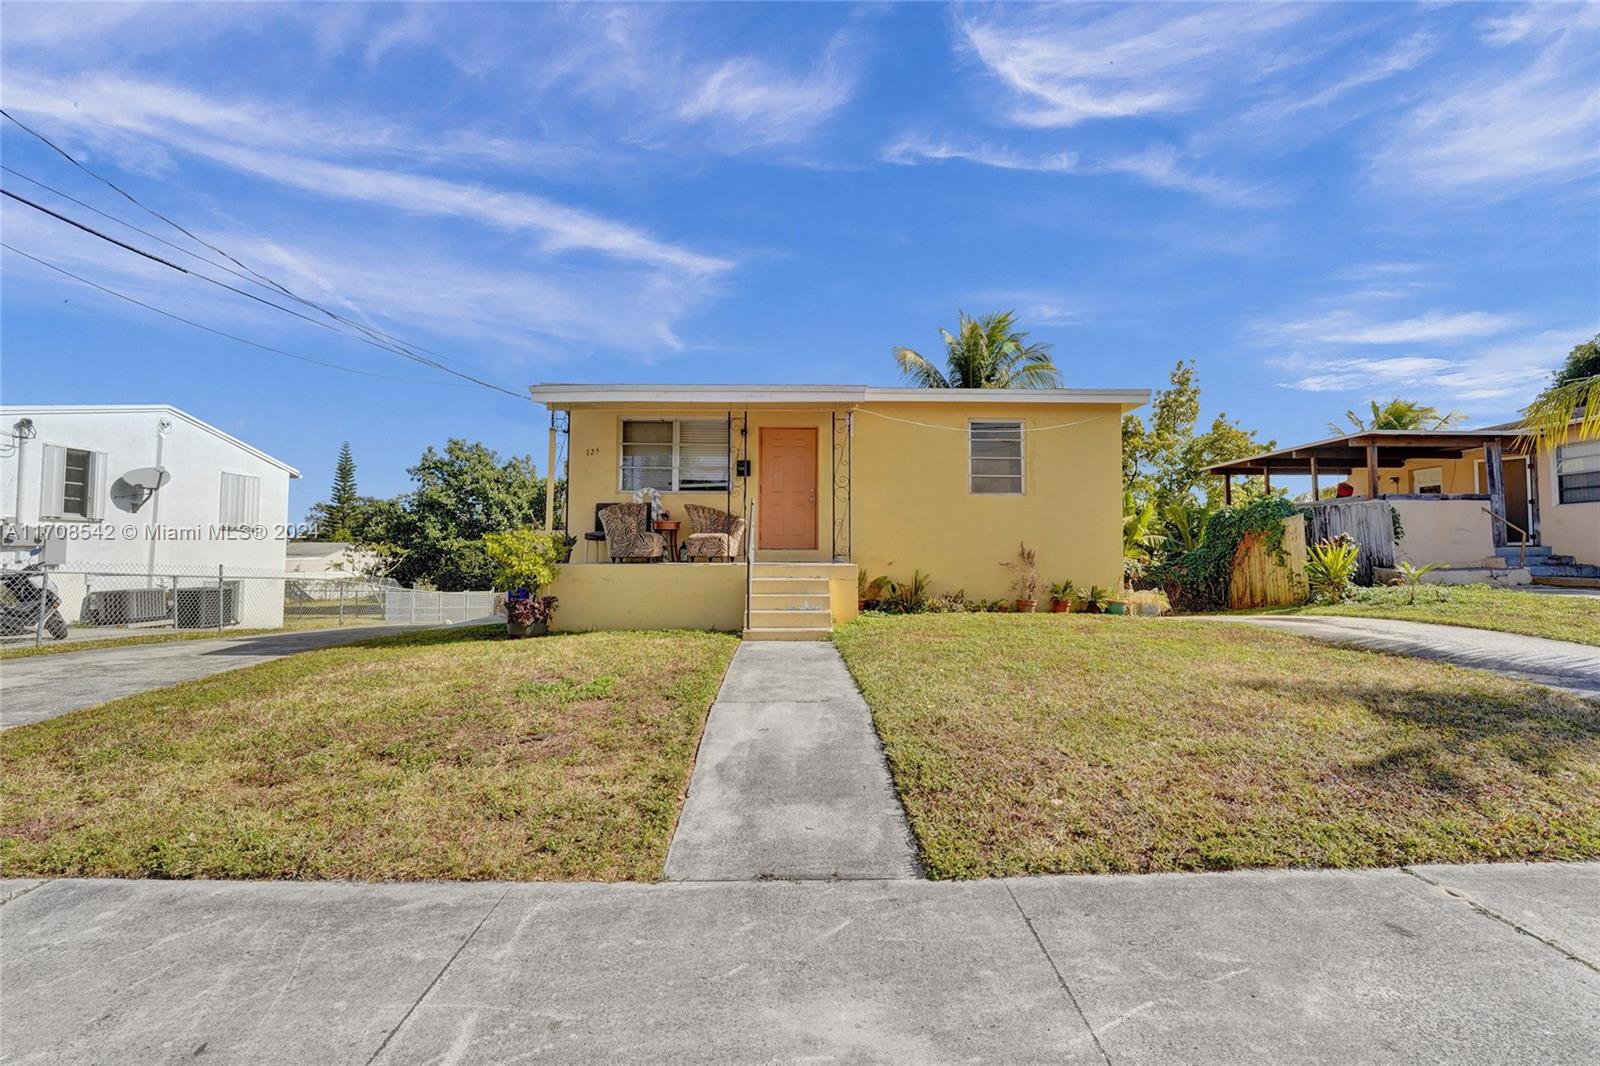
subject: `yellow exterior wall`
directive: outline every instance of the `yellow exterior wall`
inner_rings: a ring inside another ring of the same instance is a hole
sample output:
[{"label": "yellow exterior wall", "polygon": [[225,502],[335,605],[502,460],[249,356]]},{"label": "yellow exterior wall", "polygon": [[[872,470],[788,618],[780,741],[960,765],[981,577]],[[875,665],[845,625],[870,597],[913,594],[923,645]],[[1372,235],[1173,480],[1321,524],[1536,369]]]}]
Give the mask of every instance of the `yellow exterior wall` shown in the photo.
[{"label": "yellow exterior wall", "polygon": [[689,629],[737,632],[743,629],[747,575],[745,565],[716,563],[670,565],[642,564],[567,565],[545,592],[559,598],[553,626],[556,631],[577,631],[635,629]]},{"label": "yellow exterior wall", "polygon": [[1579,563],[1600,565],[1600,502],[1592,502],[1560,504],[1553,451],[1547,448],[1538,457],[1538,478],[1541,496],[1540,517],[1540,540],[1557,554],[1573,556]]},{"label": "yellow exterior wall", "polygon": [[[919,403],[867,405],[855,414],[852,466],[852,557],[868,575],[907,580],[919,569],[932,577],[935,592],[964,590],[970,598],[1009,598],[1011,575],[1001,564],[1014,558],[1020,541],[1037,551],[1039,567],[1047,583],[1069,578],[1083,588],[1093,583],[1117,590],[1122,584],[1120,410],[1110,405]],[[1024,494],[1017,496],[973,495],[968,488],[968,421],[975,419],[1010,419],[1024,422]]]},{"label": "yellow exterior wall", "polygon": [[[1011,575],[1001,564],[1014,558],[1020,541],[1035,549],[1044,580],[1121,587],[1121,465],[1120,410],[1111,404],[872,403],[854,410],[849,460],[851,559],[870,575],[909,580],[916,569],[932,576],[935,592],[963,590],[972,598],[1010,598]],[[626,501],[632,494],[619,490],[620,424],[623,418],[726,418],[725,409],[619,405],[572,408],[569,417],[569,529],[576,535],[591,528],[596,503]],[[745,499],[759,500],[761,470],[759,436],[762,427],[814,427],[818,434],[818,531],[814,552],[757,552],[760,560],[831,559],[834,546],[832,410],[794,404],[736,410],[735,418],[749,416],[743,454],[754,464],[747,486],[734,485],[733,509],[742,514]],[[1025,492],[1019,496],[975,495],[969,491],[968,422],[975,419],[1021,420],[1026,430],[1024,450]],[[663,506],[681,520],[686,502],[726,509],[727,493],[663,493]],[[836,621],[855,614],[856,590],[840,579],[830,587]],[[600,628],[587,617],[558,616],[564,628]],[[580,539],[573,555],[577,563],[596,550]],[[589,586],[573,586],[573,596],[585,593]],[[740,454],[736,422],[733,449]]]}]

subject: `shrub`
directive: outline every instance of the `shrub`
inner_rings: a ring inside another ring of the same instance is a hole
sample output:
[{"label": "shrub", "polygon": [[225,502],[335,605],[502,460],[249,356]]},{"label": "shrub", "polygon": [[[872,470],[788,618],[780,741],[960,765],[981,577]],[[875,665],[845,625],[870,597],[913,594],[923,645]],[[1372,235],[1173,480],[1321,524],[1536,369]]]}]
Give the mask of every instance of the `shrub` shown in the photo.
[{"label": "shrub", "polygon": [[551,583],[559,573],[565,547],[563,535],[523,528],[485,534],[482,539],[483,549],[495,567],[494,580],[497,588],[508,591],[523,588],[536,590]]},{"label": "shrub", "polygon": [[1036,564],[1036,552],[1020,542],[1016,559],[1001,564],[1013,573],[1013,587],[1017,601],[1036,601],[1045,584]]},{"label": "shrub", "polygon": [[1439,563],[1431,563],[1418,567],[1406,561],[1401,561],[1398,565],[1401,575],[1401,580],[1408,588],[1408,605],[1416,605],[1417,588],[1422,584],[1422,579],[1429,573],[1437,569],[1447,569],[1449,564]]},{"label": "shrub", "polygon": [[1307,577],[1312,595],[1319,601],[1336,604],[1345,599],[1357,566],[1359,547],[1346,533],[1337,537],[1317,542],[1308,548]]},{"label": "shrub", "polygon": [[1283,522],[1297,512],[1294,505],[1281,496],[1266,496],[1253,500],[1245,506],[1220,510],[1208,518],[1200,546],[1170,558],[1149,573],[1151,583],[1163,589],[1173,608],[1184,611],[1201,611],[1227,608],[1229,600],[1229,584],[1233,561],[1242,540],[1249,534],[1259,534],[1281,563],[1287,564],[1288,558],[1283,546]]},{"label": "shrub", "polygon": [[1105,609],[1112,602],[1113,598],[1111,591],[1097,585],[1091,585],[1090,589],[1083,595],[1082,601],[1086,610],[1093,613],[1104,613]]}]

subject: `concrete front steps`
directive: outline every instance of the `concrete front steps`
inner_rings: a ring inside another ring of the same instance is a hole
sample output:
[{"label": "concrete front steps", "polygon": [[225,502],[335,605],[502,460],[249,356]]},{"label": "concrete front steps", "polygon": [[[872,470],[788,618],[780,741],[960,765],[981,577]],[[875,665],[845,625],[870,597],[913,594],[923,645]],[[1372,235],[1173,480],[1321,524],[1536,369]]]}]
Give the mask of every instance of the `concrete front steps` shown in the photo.
[{"label": "concrete front steps", "polygon": [[749,624],[743,635],[745,640],[762,641],[784,640],[797,641],[822,641],[831,638],[832,614],[829,583],[836,569],[854,570],[854,565],[819,562],[757,562],[752,573]]},{"label": "concrete front steps", "polygon": [[1514,567],[1522,558],[1534,584],[1558,587],[1600,588],[1600,566],[1578,563],[1573,556],[1555,554],[1551,547],[1540,545],[1530,545],[1525,550],[1513,545],[1495,548],[1495,557]]}]

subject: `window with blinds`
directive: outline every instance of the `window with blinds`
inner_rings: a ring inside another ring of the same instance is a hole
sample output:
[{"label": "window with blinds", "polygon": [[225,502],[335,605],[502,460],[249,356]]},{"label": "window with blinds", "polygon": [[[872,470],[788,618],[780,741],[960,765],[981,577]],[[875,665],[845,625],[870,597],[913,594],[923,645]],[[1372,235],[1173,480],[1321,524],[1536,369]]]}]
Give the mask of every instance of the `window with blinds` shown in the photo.
[{"label": "window with blinds", "polygon": [[1021,421],[971,421],[969,425],[969,473],[971,494],[1019,495],[1024,493],[1023,444],[1023,427]]},{"label": "window with blinds", "polygon": [[237,529],[253,527],[259,524],[260,499],[260,477],[223,471],[221,475],[220,523],[224,528]]},{"label": "window with blinds", "polygon": [[625,492],[651,487],[663,492],[727,492],[730,482],[730,440],[727,419],[699,420],[626,420],[622,421],[620,488]]},{"label": "window with blinds", "polygon": [[1559,446],[1556,453],[1556,469],[1559,491],[1559,502],[1563,504],[1600,501],[1600,440],[1569,443]]},{"label": "window with blinds", "polygon": [[40,518],[46,520],[100,521],[103,517],[103,500],[107,494],[104,483],[107,453],[47,444],[44,448],[40,508]]}]

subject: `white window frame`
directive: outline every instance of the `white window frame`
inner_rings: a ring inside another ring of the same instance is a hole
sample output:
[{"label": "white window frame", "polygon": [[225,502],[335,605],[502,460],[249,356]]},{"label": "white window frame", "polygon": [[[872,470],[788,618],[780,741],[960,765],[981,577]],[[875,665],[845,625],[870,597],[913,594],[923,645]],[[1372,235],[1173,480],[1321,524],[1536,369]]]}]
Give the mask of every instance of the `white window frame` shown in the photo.
[{"label": "white window frame", "polygon": [[[107,463],[107,453],[67,445],[46,443],[43,447],[39,507],[40,521],[97,523],[104,520],[103,501]],[[65,476],[68,457],[73,453],[87,456],[84,492],[84,511],[80,513],[67,513],[65,509]]]},{"label": "white window frame", "polygon": [[1600,503],[1600,500],[1565,500],[1563,492],[1561,466],[1565,457],[1563,453],[1574,448],[1600,447],[1600,442],[1592,441],[1575,441],[1556,446],[1552,458],[1551,469],[1555,484],[1557,505],[1576,506]]},{"label": "white window frame", "polygon": [[1425,468],[1413,468],[1411,472],[1413,494],[1423,494],[1425,475],[1428,483],[1438,488],[1438,495],[1443,495],[1443,467],[1427,467]]},{"label": "white window frame", "polygon": [[[641,417],[620,417],[617,422],[617,486],[619,492],[632,492],[637,490],[626,488],[624,481],[626,471],[623,465],[625,441],[625,427],[627,423],[665,423],[672,425],[671,487],[657,491],[696,495],[701,494],[726,494],[731,490],[733,473],[732,442],[731,431],[725,420],[712,419]],[[681,488],[681,428],[684,422],[704,422],[724,425],[728,432],[728,440],[726,446],[726,480],[721,486]]]},{"label": "white window frame", "polygon": [[[219,481],[219,527],[226,529],[250,529],[259,525],[260,514],[261,476],[225,470],[220,472]],[[225,508],[227,497],[227,481],[229,477],[239,479],[243,486],[253,486],[253,490],[247,495],[250,503],[246,510],[250,512],[242,521],[230,520],[238,517],[227,514]]]},{"label": "white window frame", "polygon": [[[989,418],[970,418],[967,425],[968,453],[968,492],[969,496],[992,497],[1026,496],[1026,425],[1021,419]],[[1018,489],[1014,492],[976,492],[973,488],[974,478],[980,476],[988,478],[1010,477],[1010,475],[978,475],[974,473],[973,462],[977,458],[973,453],[973,427],[978,424],[993,425],[1013,425],[1017,427],[1017,434],[1019,473],[1017,477]]]}]

